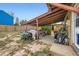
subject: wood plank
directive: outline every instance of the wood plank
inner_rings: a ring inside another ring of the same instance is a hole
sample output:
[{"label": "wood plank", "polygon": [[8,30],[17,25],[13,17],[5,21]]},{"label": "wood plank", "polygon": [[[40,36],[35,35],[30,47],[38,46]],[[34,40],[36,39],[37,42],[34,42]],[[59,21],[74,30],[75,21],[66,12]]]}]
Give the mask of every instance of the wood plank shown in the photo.
[{"label": "wood plank", "polygon": [[47,24],[45,23],[49,24],[54,23],[61,21],[63,21],[63,20],[65,16],[61,16],[52,20],[46,21],[40,24]]},{"label": "wood plank", "polygon": [[79,13],[79,9],[66,5],[58,3],[50,3],[52,6],[53,8],[53,6],[66,10],[77,13]]},{"label": "wood plank", "polygon": [[[63,13],[52,17],[48,19],[46,19],[43,21],[39,22],[39,25],[45,23],[49,24],[47,23],[51,22],[54,22],[57,18],[59,21],[59,18],[64,18],[64,17],[66,13]],[[34,24],[36,23],[31,23]]]},{"label": "wood plank", "polygon": [[41,21],[43,21],[43,19],[47,19],[51,17],[53,17],[62,13],[67,12],[63,10],[62,10],[58,12],[57,12],[53,14],[53,13],[50,15],[46,17],[42,18],[39,20],[38,19],[39,23]]},{"label": "wood plank", "polygon": [[[55,16],[58,14],[65,12],[67,12],[65,10],[61,10],[55,13],[52,12],[52,13],[47,16],[46,16],[42,18],[38,18],[40,19],[42,19],[46,18],[46,19],[50,17]],[[39,20],[39,21],[40,21],[41,20]]]},{"label": "wood plank", "polygon": [[[50,22],[46,22],[43,24],[49,24],[47,25],[58,22],[65,20],[64,19],[64,16],[62,16],[63,18],[59,18],[52,21],[52,19]],[[58,21],[55,21],[56,20]]]},{"label": "wood plank", "polygon": [[38,22],[40,23],[45,22],[45,21],[57,18],[61,16],[65,16],[66,13],[64,12],[65,13],[61,13],[59,14],[54,16],[52,15],[51,17],[43,19],[40,20],[43,20]]},{"label": "wood plank", "polygon": [[46,17],[48,17],[48,15],[50,15],[55,12],[62,9],[58,8],[57,8],[55,9],[51,12],[52,11],[49,11],[33,19],[28,22],[27,24],[29,24],[36,21],[34,20],[38,18],[39,19]]}]

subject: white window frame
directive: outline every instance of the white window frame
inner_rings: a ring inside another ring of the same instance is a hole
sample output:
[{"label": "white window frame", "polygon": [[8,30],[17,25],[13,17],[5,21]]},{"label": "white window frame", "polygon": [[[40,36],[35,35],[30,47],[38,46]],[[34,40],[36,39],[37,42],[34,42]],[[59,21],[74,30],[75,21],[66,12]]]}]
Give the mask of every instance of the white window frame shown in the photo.
[{"label": "white window frame", "polygon": [[[79,15],[77,18],[77,14],[73,12],[72,13],[72,31],[71,35],[72,35],[73,42],[78,49],[79,49],[79,45],[77,43],[77,38],[76,34],[79,33],[79,31],[77,31],[79,28],[79,27],[76,27],[76,19],[79,18]],[[75,7],[78,8],[79,8],[79,4],[76,4]]]}]

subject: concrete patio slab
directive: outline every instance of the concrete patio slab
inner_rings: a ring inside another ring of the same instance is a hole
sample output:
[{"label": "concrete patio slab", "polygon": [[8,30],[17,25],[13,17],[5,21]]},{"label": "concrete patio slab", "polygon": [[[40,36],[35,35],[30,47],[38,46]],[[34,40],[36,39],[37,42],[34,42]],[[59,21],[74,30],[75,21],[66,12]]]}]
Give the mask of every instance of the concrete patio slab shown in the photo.
[{"label": "concrete patio slab", "polygon": [[51,35],[43,37],[41,40],[38,41],[41,41],[47,44],[51,44],[51,46],[50,50],[56,54],[57,57],[57,55],[60,56],[76,56],[76,54],[73,48],[70,46],[60,44],[54,43],[54,39],[53,36],[49,36]]}]

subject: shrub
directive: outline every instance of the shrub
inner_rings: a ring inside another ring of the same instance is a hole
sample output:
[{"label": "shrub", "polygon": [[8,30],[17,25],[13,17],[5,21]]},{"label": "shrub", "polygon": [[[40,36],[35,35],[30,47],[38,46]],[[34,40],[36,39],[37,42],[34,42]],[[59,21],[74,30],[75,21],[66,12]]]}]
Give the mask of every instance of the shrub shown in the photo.
[{"label": "shrub", "polygon": [[51,28],[50,28],[47,26],[42,26],[42,30],[45,31],[46,34],[49,35],[51,34]]}]

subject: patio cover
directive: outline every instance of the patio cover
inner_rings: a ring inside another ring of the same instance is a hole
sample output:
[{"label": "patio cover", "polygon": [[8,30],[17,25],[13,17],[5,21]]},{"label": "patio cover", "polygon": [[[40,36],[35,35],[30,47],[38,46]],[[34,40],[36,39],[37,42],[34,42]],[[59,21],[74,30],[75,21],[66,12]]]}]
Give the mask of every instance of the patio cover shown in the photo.
[{"label": "patio cover", "polygon": [[[70,6],[73,4],[69,3],[70,4],[66,3],[68,4],[65,3],[61,4],[53,3],[49,3],[47,4],[49,11],[44,14],[41,15],[27,22],[27,24],[34,25],[36,25],[36,20],[38,20],[38,24],[39,26],[43,25],[47,25],[58,22],[63,21],[64,21],[64,17],[66,16],[67,11],[72,11],[78,13],[79,11],[78,9],[74,9],[74,8]],[[66,8],[65,9],[65,7],[66,7]]]}]

